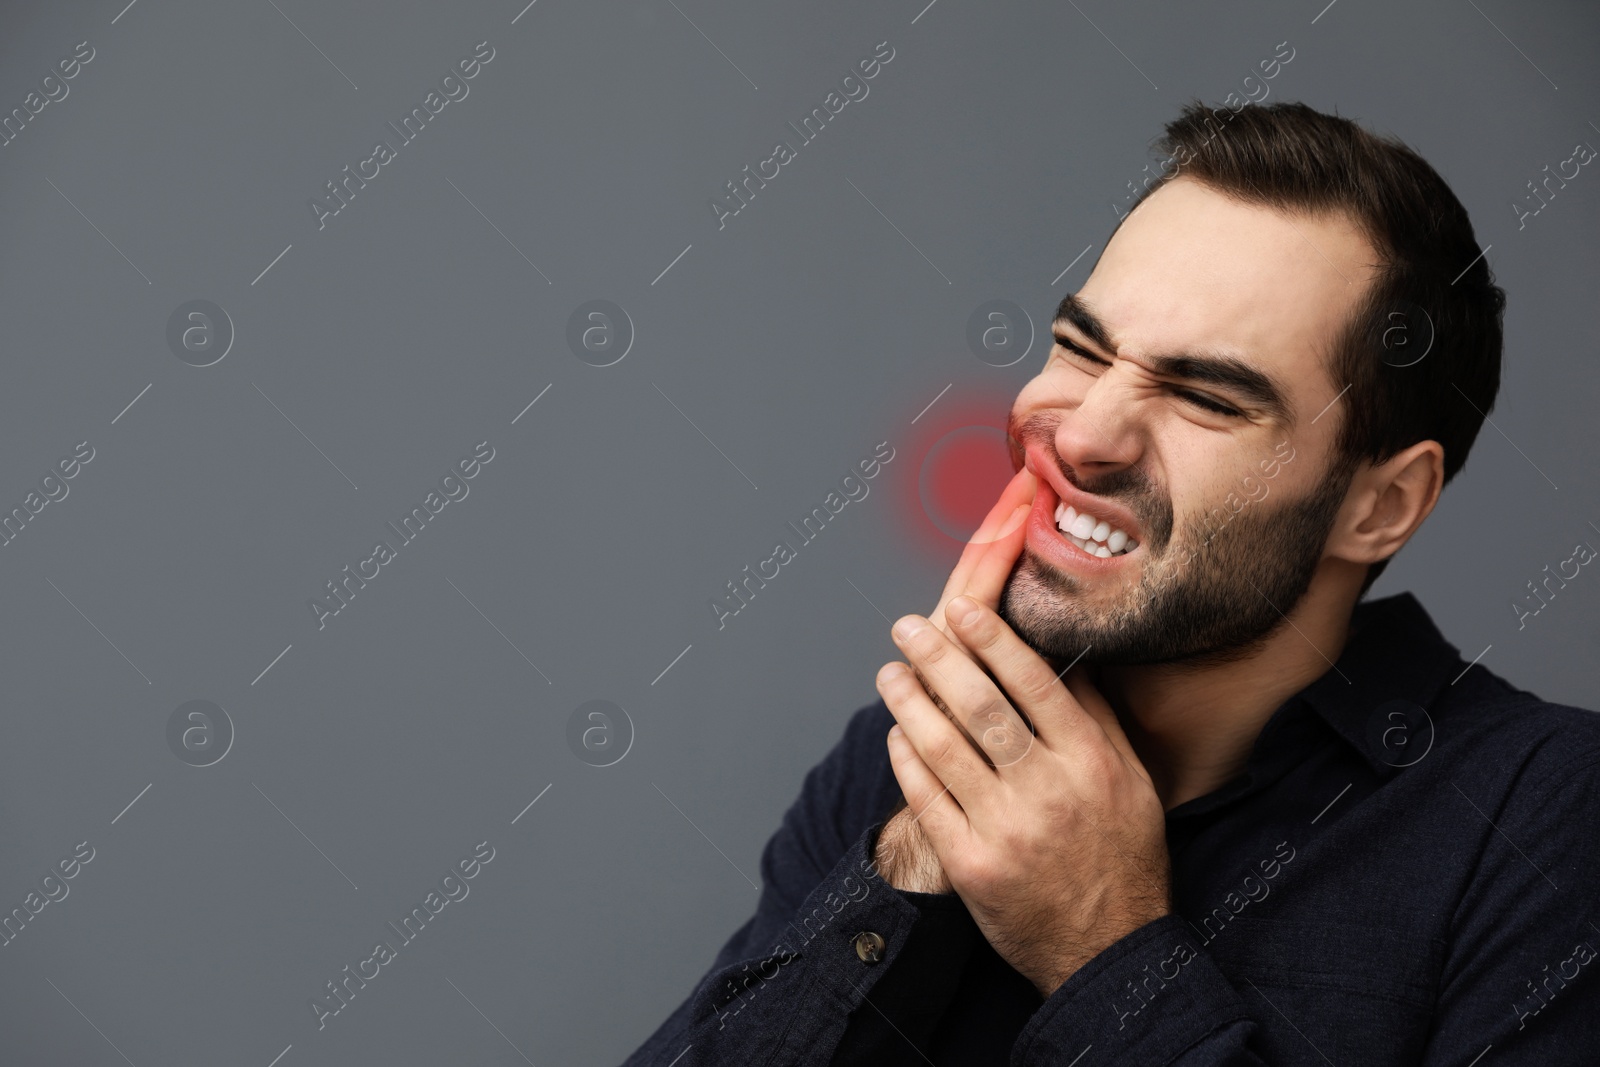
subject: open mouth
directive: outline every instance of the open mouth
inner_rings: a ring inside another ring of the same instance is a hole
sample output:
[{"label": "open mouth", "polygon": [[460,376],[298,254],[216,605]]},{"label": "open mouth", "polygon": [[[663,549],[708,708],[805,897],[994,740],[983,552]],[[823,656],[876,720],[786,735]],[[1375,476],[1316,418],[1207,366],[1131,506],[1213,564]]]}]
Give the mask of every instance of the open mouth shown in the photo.
[{"label": "open mouth", "polygon": [[1088,554],[1103,558],[1125,555],[1137,548],[1139,543],[1123,530],[1087,512],[1080,512],[1063,502],[1058,502],[1055,514],[1056,527],[1065,539]]},{"label": "open mouth", "polygon": [[1059,474],[1036,445],[1026,449],[1026,465],[1039,481],[1030,522],[1029,545],[1056,565],[1090,573],[1109,573],[1119,568],[1118,559],[1137,550],[1142,543],[1135,535],[1142,531],[1133,512],[1113,500],[1083,491]]}]

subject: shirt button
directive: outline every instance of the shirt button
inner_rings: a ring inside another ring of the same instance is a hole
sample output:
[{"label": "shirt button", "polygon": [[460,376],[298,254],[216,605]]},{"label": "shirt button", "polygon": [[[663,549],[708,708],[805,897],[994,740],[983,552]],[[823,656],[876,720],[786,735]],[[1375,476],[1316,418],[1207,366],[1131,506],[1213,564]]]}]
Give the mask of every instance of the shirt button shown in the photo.
[{"label": "shirt button", "polygon": [[859,958],[866,964],[875,964],[882,959],[886,945],[885,939],[875,932],[863,931],[854,938],[854,947]]}]

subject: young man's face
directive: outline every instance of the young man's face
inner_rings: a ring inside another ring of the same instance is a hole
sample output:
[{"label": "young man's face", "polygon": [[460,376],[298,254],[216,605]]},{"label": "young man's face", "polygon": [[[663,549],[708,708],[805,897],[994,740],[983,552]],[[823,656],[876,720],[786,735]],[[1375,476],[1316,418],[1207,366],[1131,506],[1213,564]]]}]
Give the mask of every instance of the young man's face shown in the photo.
[{"label": "young man's face", "polygon": [[[1052,659],[1142,663],[1237,654],[1271,631],[1306,590],[1348,486],[1348,471],[1337,470],[1334,442],[1348,394],[1330,406],[1346,383],[1331,381],[1327,365],[1333,343],[1369,284],[1375,252],[1344,218],[1293,217],[1235,200],[1182,177],[1159,189],[1122,223],[1090,277],[1053,324],[1058,340],[1041,372],[1017,395],[1008,430],[1040,479],[1023,554],[1004,591],[1001,613],[1030,645]],[[1090,515],[1073,533],[1058,530],[1058,502]],[[1107,337],[1096,340],[1084,323],[1098,322]]]}]

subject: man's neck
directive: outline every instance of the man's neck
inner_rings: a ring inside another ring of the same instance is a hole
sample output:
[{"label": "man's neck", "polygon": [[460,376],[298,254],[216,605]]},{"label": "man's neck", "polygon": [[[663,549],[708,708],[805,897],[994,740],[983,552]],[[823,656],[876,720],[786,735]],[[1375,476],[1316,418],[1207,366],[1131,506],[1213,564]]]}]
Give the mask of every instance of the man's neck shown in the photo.
[{"label": "man's neck", "polygon": [[1204,664],[1103,665],[1097,673],[1097,685],[1119,715],[1130,742],[1147,769],[1166,810],[1213,791],[1241,772],[1263,725],[1283,702],[1329,670],[1347,642],[1357,588],[1321,572],[1281,626],[1245,655],[1229,662]]}]

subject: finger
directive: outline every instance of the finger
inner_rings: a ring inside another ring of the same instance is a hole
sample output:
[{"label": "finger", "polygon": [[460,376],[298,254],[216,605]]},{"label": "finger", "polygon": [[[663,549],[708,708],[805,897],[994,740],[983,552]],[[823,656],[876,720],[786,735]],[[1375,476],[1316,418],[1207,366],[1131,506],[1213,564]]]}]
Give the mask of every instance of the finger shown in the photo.
[{"label": "finger", "polygon": [[992,609],[998,610],[1005,585],[1019,557],[1026,534],[1025,526],[1032,505],[1019,506],[976,562],[963,587],[949,590],[930,619],[961,648],[962,643],[954,628],[949,625],[945,615],[950,601],[959,594],[973,597]]},{"label": "finger", "polygon": [[[1108,744],[1109,735],[1098,715],[1083,708],[1047,661],[1026,644],[995,611],[971,598],[956,598],[950,606],[950,621],[963,643],[992,672],[1000,687],[1032,722],[1041,740],[1054,751],[1082,750]],[[1111,725],[1121,734],[1108,705],[1101,700],[1095,710],[1111,716]]]},{"label": "finger", "polygon": [[924,763],[948,787],[955,801],[965,809],[978,802],[995,780],[994,773],[959,729],[937,709],[908,667],[899,663],[890,663],[879,671],[877,685],[886,705]]},{"label": "finger", "polygon": [[[911,663],[922,671],[925,681],[933,683],[928,693],[936,693],[985,759],[995,768],[1012,765],[1025,756],[1032,744],[1032,733],[992,679],[953,639],[914,615],[906,617],[895,625],[893,638]],[[932,768],[944,778],[941,766],[919,743],[918,747]],[[908,726],[914,743],[920,741],[916,733]]]},{"label": "finger", "polygon": [[1149,783],[1151,778],[1133,748],[1114,710],[1106,699],[1094,685],[1086,666],[1078,666],[1066,672],[1064,684],[1077,702],[1102,728],[1112,743],[1127,762]]},{"label": "finger", "polygon": [[985,544],[992,540],[1013,510],[1020,504],[1031,503],[1037,488],[1037,477],[1025,468],[1016,472],[1008,482],[978,528],[969,539],[969,544]]},{"label": "finger", "polygon": [[[994,766],[992,755],[987,751],[981,738],[983,729],[994,729],[995,721],[992,717],[987,724],[976,722],[969,729],[969,724],[962,721],[946,703],[940,693],[939,689],[926,678],[919,669],[912,667],[913,673],[929,699],[948,720],[956,725],[968,742],[990,767]],[[946,634],[957,647],[961,647],[958,639]],[[994,744],[999,743],[992,734],[989,743]],[[978,734],[973,734],[973,729],[981,727]]]},{"label": "finger", "polygon": [[898,724],[888,732],[887,744],[891,766],[915,820],[927,835],[936,852],[942,853],[962,834],[971,828],[966,815],[943,782],[925,764]]},{"label": "finger", "polygon": [[[949,578],[938,602],[928,619],[948,635],[953,633],[944,618],[944,608],[953,597],[967,593],[997,607],[1006,580],[1014,566],[1025,541],[1026,522],[1038,482],[1031,473],[1025,470],[1014,477],[999,501],[967,546]],[[1002,510],[1011,504],[1009,512]]]},{"label": "finger", "polygon": [[992,609],[997,610],[1004,587],[1022,552],[1026,539],[1026,521],[1031,511],[1031,503],[1016,508],[998,532],[986,551],[976,562],[967,579],[965,587],[956,594],[971,596]]},{"label": "finger", "polygon": [[967,543],[947,583],[941,602],[959,594],[965,586],[968,576],[1020,505],[1031,504],[1037,485],[1037,478],[1025,469],[1017,472],[1001,493],[999,498]]}]

